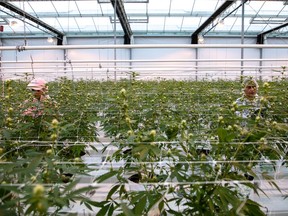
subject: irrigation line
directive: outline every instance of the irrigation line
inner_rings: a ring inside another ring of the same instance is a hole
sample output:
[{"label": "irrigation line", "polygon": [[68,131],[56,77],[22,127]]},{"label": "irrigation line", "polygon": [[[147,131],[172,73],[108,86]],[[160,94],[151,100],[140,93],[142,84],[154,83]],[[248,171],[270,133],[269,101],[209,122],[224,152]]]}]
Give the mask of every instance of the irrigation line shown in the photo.
[{"label": "irrigation line", "polygon": [[[246,163],[252,163],[250,162],[257,163],[263,163],[263,162],[267,164],[274,162],[279,162],[279,160],[271,160],[263,159],[261,160],[221,160],[197,161],[182,161],[172,162],[167,161],[147,162],[124,162],[126,166],[127,165],[151,165],[149,164],[156,165],[166,165],[185,164],[193,165],[196,164],[212,164],[214,165],[218,163],[221,164],[226,164]],[[105,162],[93,163],[91,162],[85,162],[85,164],[90,165],[105,164]],[[55,164],[75,164],[75,162],[55,162]],[[117,165],[120,163],[118,162],[106,162],[109,165]],[[281,160],[281,162],[285,162],[288,160]],[[80,163],[78,164],[82,164],[84,163]]]},{"label": "irrigation line", "polygon": [[[22,147],[33,147],[37,146],[42,147],[54,145],[52,146],[59,146],[63,147],[64,146],[68,147],[77,146],[94,146],[105,145],[114,145],[115,148],[119,148],[115,145],[121,145],[125,146],[134,145],[152,145],[150,144],[157,145],[167,145],[174,144],[178,145],[180,143],[184,143],[182,142],[140,142],[142,143],[136,142],[130,142],[122,143],[118,142],[116,143],[112,141],[110,142],[106,142],[93,144],[85,143],[75,143],[71,142],[71,143],[57,141],[57,143],[53,144],[53,142],[49,141],[42,143],[45,141],[42,141],[38,143],[26,141],[18,141],[18,140],[14,142],[21,143],[27,143],[26,145],[20,146],[16,146],[14,147],[18,149]],[[264,143],[262,142],[221,142],[217,142],[213,143],[213,141],[209,140],[207,140],[212,145],[219,145],[224,143],[227,145],[260,145]],[[203,142],[199,141],[200,142],[192,142],[196,145],[201,145],[208,144],[205,142],[206,140],[203,140]],[[266,144],[265,145],[269,146],[270,143]],[[277,144],[278,143],[271,143],[273,144]]]},{"label": "irrigation line", "polygon": [[[217,184],[222,185],[231,184],[231,183],[236,185],[240,184],[249,183],[251,184],[251,181],[247,180],[219,180],[217,181],[205,181],[185,182],[164,182],[138,183],[138,185],[149,186],[159,186],[176,187],[180,185],[198,185]],[[77,184],[77,188],[85,187],[89,186],[95,188],[105,187],[109,186],[111,187],[117,185],[129,185],[129,183],[121,183],[117,182],[119,183],[79,183]],[[11,187],[23,187],[26,185],[22,184],[16,184],[1,184],[0,188]],[[46,187],[65,186],[67,186],[67,184],[63,183],[64,184],[58,183],[54,183],[56,184],[40,184]],[[266,182],[271,183],[275,183],[275,180],[265,180]],[[29,184],[29,187],[33,187],[39,184]],[[262,182],[262,180],[253,180],[253,182]],[[286,190],[286,188],[283,189]]]},{"label": "irrigation line", "polygon": [[[200,160],[190,161],[163,161],[143,162],[126,162],[128,161],[118,162],[90,162],[84,161],[86,162],[76,162],[54,161],[53,164],[58,165],[71,165],[69,164],[78,165],[84,165],[82,164],[98,166],[101,165],[107,165],[111,166],[112,164],[112,167],[116,165],[153,165],[168,166],[178,164],[186,164],[190,165],[205,164],[210,164],[214,165],[219,164],[231,164],[252,163],[259,163],[272,164],[272,162],[276,163],[280,161],[283,163],[288,161],[288,160],[273,160],[264,159],[260,160],[212,160],[198,161]],[[1,165],[14,164],[14,162],[2,161],[0,163]],[[41,164],[48,164],[45,162],[41,162]]]},{"label": "irrigation line", "polygon": [[[88,146],[110,145],[114,146],[113,145],[118,148],[116,145],[143,145],[141,144],[148,145],[164,145],[176,144],[182,143],[187,144],[187,142],[173,141],[164,141],[134,142],[126,142],[124,143],[111,140],[111,142],[84,142],[74,141],[76,142],[70,141],[57,141],[57,143],[54,143],[50,141],[38,141],[18,140],[11,140],[9,141],[14,141],[18,143],[25,143],[25,145],[20,146],[16,146],[16,148],[26,147],[27,146],[29,147],[34,146],[32,147],[39,146],[52,146],[50,145],[57,146]],[[236,142],[220,142],[217,140],[204,139],[203,141],[201,140],[192,142],[196,145],[206,144],[205,140],[206,141],[209,141],[209,144],[214,145],[224,144],[229,145],[257,145],[262,144],[264,143],[260,141],[256,142],[240,142],[242,141]],[[267,139],[268,144],[265,144],[265,145],[269,146],[269,144],[279,144],[277,143],[269,143],[269,140],[272,139],[274,140],[279,139],[288,138],[286,137],[274,137]],[[288,142],[285,140],[281,140],[281,142]],[[196,137],[201,137],[201,133],[200,135]],[[1,141],[8,141],[6,140],[0,140]]]}]

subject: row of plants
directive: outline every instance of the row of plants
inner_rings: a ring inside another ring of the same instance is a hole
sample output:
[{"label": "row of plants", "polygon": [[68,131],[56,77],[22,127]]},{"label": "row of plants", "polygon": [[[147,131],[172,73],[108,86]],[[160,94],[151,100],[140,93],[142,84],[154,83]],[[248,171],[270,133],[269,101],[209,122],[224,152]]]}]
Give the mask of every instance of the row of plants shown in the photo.
[{"label": "row of plants", "polygon": [[[58,88],[62,91],[58,92],[58,96],[54,107],[44,103],[43,115],[36,117],[28,116],[23,114],[25,109],[31,105],[28,101],[32,101],[33,96],[31,92],[26,89],[28,82],[8,80],[2,83],[1,87],[2,91],[0,121],[1,127],[0,134],[1,144],[0,148],[1,172],[0,176],[1,181],[0,194],[1,199],[0,208],[0,215],[47,215],[47,212],[51,212],[56,216],[63,208],[71,206],[77,200],[89,206],[90,199],[85,196],[85,192],[89,192],[95,188],[91,186],[78,187],[79,179],[77,176],[86,175],[91,171],[89,167],[83,163],[81,156],[85,154],[86,142],[90,142],[97,141],[97,131],[94,125],[97,114],[83,108],[82,103],[90,99],[82,97],[77,99],[70,93],[73,92],[71,81],[64,79],[59,82]],[[53,88],[51,92],[53,95]]]},{"label": "row of plants", "polygon": [[[241,94],[241,79],[234,81],[184,81],[164,80],[150,81],[124,80],[116,82],[109,81],[105,82],[81,80],[75,81],[61,78],[49,83],[49,94],[56,103],[56,108],[47,106],[46,115],[38,119],[28,118],[21,114],[23,101],[32,96],[26,88],[27,82],[19,80],[9,80],[2,83],[1,112],[1,142],[0,209],[16,215],[27,214],[43,215],[48,214],[56,215],[77,200],[89,209],[100,208],[97,215],[146,215],[156,210],[160,215],[264,215],[260,205],[245,195],[240,189],[239,184],[251,189],[256,193],[263,192],[258,185],[247,179],[247,175],[257,179],[266,179],[279,190],[271,175],[265,171],[259,172],[256,168],[263,159],[275,165],[277,161],[287,159],[286,151],[287,135],[287,94],[287,80],[283,79],[267,82],[260,82],[260,91],[262,107],[270,106],[264,117],[256,113],[255,118],[249,119],[247,127],[241,126],[241,119],[234,114],[239,108],[233,103]],[[124,162],[120,168],[111,167],[104,175],[95,177],[95,183],[106,183],[112,179],[115,183],[102,202],[93,200],[85,193],[98,188],[90,186],[79,188],[79,176],[88,175],[95,168],[83,163],[81,156],[90,154],[84,150],[89,147],[104,154],[105,150],[112,146],[117,149],[105,163]],[[99,126],[111,140],[110,145],[103,145],[103,149],[97,149],[88,143],[99,142]],[[131,174],[135,177],[138,184],[142,186],[142,190],[130,190],[126,188],[131,182]]]}]

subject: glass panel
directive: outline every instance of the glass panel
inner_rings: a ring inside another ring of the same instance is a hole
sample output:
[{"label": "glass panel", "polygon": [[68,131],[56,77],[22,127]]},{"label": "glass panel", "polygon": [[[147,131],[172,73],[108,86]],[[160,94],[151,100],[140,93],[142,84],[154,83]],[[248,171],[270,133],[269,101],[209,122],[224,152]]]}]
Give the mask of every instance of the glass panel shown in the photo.
[{"label": "glass panel", "polygon": [[[65,18],[49,19],[52,21],[53,19],[54,26],[58,29],[62,29],[61,31],[67,32],[74,31],[79,31],[79,29],[76,23],[74,18],[67,18],[63,17]],[[44,22],[48,23],[47,21]]]},{"label": "glass panel", "polygon": [[139,13],[144,14],[147,12],[147,4],[145,3],[124,3],[124,7],[127,14],[129,17],[129,14],[135,14]]},{"label": "glass panel", "polygon": [[[170,13],[173,14],[181,13],[184,14],[191,14],[194,4],[195,0],[179,0],[175,1],[171,1],[171,9]],[[184,6],[186,7],[183,7]]]},{"label": "glass panel", "polygon": [[181,29],[182,18],[180,17],[166,17],[165,24],[165,31],[172,31],[179,32]]},{"label": "glass panel", "polygon": [[163,32],[164,30],[164,24],[165,18],[163,17],[150,17],[149,20],[148,31],[154,31]]},{"label": "glass panel", "polygon": [[23,10],[28,13],[32,15],[35,15],[35,12],[37,15],[37,12],[55,12],[55,9],[50,1],[32,1],[34,2],[28,1],[30,2],[25,1],[15,2],[13,0],[12,4]]},{"label": "glass panel", "polygon": [[183,23],[182,26],[182,30],[185,31],[190,31],[188,32],[193,33],[192,31],[196,30],[201,22],[201,17],[184,17]]},{"label": "glass panel", "polygon": [[[131,29],[134,35],[146,33],[162,35],[168,32],[177,34],[190,35],[203,23],[210,17],[213,12],[223,4],[226,0],[149,0],[148,3],[144,0],[124,0],[124,6]],[[113,22],[114,16],[114,9],[110,1],[105,3],[99,3],[99,1],[83,0],[71,1],[11,1],[11,3],[35,17],[39,17],[40,20],[55,28],[69,36],[69,33],[74,34],[98,34],[113,35],[114,31],[114,26]],[[283,23],[287,22],[288,12],[288,5],[283,1],[248,1],[245,4],[245,23],[244,27],[245,31],[245,35],[255,35],[275,27]],[[240,7],[236,10],[237,6],[241,5],[241,1],[234,1],[236,2],[232,5],[202,31],[202,33],[223,35],[232,34],[238,35],[241,34],[241,26],[242,8]],[[43,33],[43,27],[40,26],[14,12],[2,6],[0,25],[4,25],[6,33],[20,34]],[[17,28],[8,25],[11,20],[19,20],[19,24]],[[123,32],[121,25],[117,17],[116,32]],[[288,35],[287,28],[277,30],[279,32]],[[224,25],[217,24],[224,17],[229,15],[224,21]],[[33,26],[23,24],[20,20],[33,24]]]},{"label": "glass panel", "polygon": [[147,32],[147,25],[148,27],[147,23],[131,23],[130,26],[134,33],[139,32],[144,33],[142,32]]},{"label": "glass panel", "polygon": [[169,12],[169,8],[170,0],[160,0],[162,1],[156,0],[149,0],[148,9],[148,13],[158,13],[159,15],[162,14],[167,14]]},{"label": "glass panel", "polygon": [[203,0],[199,1],[195,1],[194,9],[195,13],[196,11],[199,12],[206,12],[210,14],[212,13],[223,4],[226,0],[222,0],[218,1],[214,0],[213,1],[209,0]]},{"label": "glass panel", "polygon": [[248,1],[245,5],[245,9],[246,13],[250,13],[255,14],[260,10],[259,15],[270,15],[274,16],[277,15],[276,11],[280,11],[284,7],[283,2],[284,1]]},{"label": "glass panel", "polygon": [[113,26],[110,22],[109,18],[107,17],[96,17],[92,19],[93,18],[83,18],[79,17],[81,18],[58,18],[56,19],[52,18],[48,18],[42,19],[43,21],[57,29],[62,29],[66,32],[73,31],[73,32],[78,31],[80,27],[80,31],[87,31],[92,30],[90,31],[95,32],[97,27],[97,30],[102,31],[106,30],[107,31],[113,31]]}]

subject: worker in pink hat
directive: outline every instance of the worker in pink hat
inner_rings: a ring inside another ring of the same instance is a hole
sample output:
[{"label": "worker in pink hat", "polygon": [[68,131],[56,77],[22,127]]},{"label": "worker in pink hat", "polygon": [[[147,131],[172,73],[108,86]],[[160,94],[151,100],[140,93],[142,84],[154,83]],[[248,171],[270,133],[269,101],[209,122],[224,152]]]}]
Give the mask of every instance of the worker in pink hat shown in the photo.
[{"label": "worker in pink hat", "polygon": [[53,103],[49,95],[47,94],[48,90],[47,82],[43,79],[42,78],[38,78],[30,81],[31,82],[27,85],[27,89],[31,90],[34,97],[33,97],[32,101],[27,99],[24,103],[24,107],[28,105],[30,107],[26,107],[26,109],[24,109],[23,115],[26,116],[31,116],[35,118],[43,115],[44,113],[44,103],[51,104],[49,105],[53,104]]},{"label": "worker in pink hat", "polygon": [[[49,97],[48,92],[48,88],[47,83],[43,78],[38,78],[30,81],[28,85],[27,84],[27,88],[31,93],[28,99],[24,101],[20,107],[21,111],[22,117],[21,121],[28,124],[19,124],[24,127],[20,129],[22,138],[29,140],[29,139],[50,140],[51,132],[49,127],[49,123],[51,123],[53,119],[58,119],[59,115],[58,114],[57,103]],[[48,147],[39,148],[38,150],[46,150]]]},{"label": "worker in pink hat", "polygon": [[27,86],[28,89],[32,90],[33,94],[34,94],[35,98],[41,101],[42,100],[45,98],[45,93],[47,92],[48,88],[46,84],[46,81],[43,79],[39,78],[37,79],[33,79]]}]

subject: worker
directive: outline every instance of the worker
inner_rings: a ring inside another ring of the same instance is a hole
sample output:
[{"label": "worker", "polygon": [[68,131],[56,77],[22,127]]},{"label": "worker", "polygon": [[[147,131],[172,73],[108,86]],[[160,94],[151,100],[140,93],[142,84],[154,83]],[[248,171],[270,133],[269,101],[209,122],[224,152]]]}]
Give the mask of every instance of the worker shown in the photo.
[{"label": "worker", "polygon": [[259,114],[263,115],[260,113],[261,109],[260,97],[258,95],[258,84],[256,80],[250,77],[250,78],[245,79],[243,83],[243,95],[234,102],[238,105],[238,110],[236,111],[236,115],[244,119],[253,118],[254,118]]},{"label": "worker", "polygon": [[58,119],[58,112],[56,108],[57,106],[55,101],[51,99],[48,93],[48,88],[47,83],[44,79],[40,78],[35,79],[31,80],[26,88],[32,92],[32,97],[26,100],[21,105],[23,120],[26,124],[22,125],[26,128],[22,129],[22,133],[21,136],[27,139],[36,139],[45,140],[50,139],[51,133],[49,130],[49,123],[51,123],[53,119]]},{"label": "worker", "polygon": [[31,90],[33,95],[33,99],[31,100],[26,100],[23,105],[24,109],[23,115],[26,116],[30,116],[34,118],[41,117],[44,113],[45,103],[50,104],[50,105],[53,103],[50,97],[47,93],[48,91],[48,87],[45,80],[41,78],[37,78],[39,79],[34,79],[27,85],[27,89]]}]

